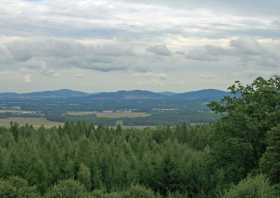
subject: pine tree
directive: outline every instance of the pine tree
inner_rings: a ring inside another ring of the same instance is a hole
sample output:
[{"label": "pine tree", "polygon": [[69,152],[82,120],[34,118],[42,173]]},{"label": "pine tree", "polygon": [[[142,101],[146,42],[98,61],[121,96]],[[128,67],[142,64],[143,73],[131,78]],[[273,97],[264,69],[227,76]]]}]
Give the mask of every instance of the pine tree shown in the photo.
[{"label": "pine tree", "polygon": [[77,174],[77,178],[79,182],[85,186],[88,191],[92,190],[91,189],[91,174],[90,170],[87,166],[82,163],[81,162],[78,173]]}]

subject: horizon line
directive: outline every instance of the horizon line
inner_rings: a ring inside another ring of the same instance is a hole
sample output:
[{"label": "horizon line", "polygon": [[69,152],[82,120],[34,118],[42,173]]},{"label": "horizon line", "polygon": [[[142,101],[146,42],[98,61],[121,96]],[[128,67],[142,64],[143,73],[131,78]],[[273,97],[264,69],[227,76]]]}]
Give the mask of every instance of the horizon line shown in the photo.
[{"label": "horizon line", "polygon": [[207,88],[206,88],[181,91],[172,91],[168,90],[162,91],[157,90],[139,89],[124,89],[110,90],[98,91],[94,92],[82,90],[74,89],[62,88],[60,89],[48,89],[42,90],[26,91],[20,92],[22,91],[0,91],[0,94],[24,94],[49,92],[66,91],[79,92],[87,94],[91,94],[106,93],[120,92],[124,91],[126,92],[139,91],[143,91],[157,93],[163,93],[168,92],[177,94],[191,92],[204,91],[208,90],[212,90],[228,92],[228,89]]}]

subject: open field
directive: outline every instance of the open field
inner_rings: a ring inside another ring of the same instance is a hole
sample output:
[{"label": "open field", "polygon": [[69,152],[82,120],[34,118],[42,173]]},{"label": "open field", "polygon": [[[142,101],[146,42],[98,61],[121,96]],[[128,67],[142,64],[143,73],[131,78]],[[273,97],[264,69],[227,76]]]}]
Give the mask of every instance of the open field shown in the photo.
[{"label": "open field", "polygon": [[22,114],[34,114],[38,112],[32,111],[27,111],[21,110],[7,109],[0,109],[0,113],[7,113]]},{"label": "open field", "polygon": [[50,121],[45,118],[34,118],[16,117],[10,117],[12,118],[8,118],[0,119],[0,126],[7,127],[9,127],[11,122],[15,122],[21,125],[23,125],[27,124],[32,125],[36,128],[37,128],[43,125],[44,127],[49,128],[62,125],[64,124],[60,122],[56,122]]},{"label": "open field", "polygon": [[150,115],[150,114],[143,112],[68,112],[64,114],[70,116],[87,116],[94,115],[98,118],[107,118],[111,119],[124,118],[136,118],[149,117]]},{"label": "open field", "polygon": [[77,111],[75,112],[66,112],[65,115],[72,116],[84,116],[95,115],[96,113],[97,112],[85,111]]},{"label": "open field", "polygon": [[143,112],[98,112],[96,113],[95,113],[97,118],[108,118],[112,119],[119,118],[134,118],[149,117],[150,115],[150,114]]}]

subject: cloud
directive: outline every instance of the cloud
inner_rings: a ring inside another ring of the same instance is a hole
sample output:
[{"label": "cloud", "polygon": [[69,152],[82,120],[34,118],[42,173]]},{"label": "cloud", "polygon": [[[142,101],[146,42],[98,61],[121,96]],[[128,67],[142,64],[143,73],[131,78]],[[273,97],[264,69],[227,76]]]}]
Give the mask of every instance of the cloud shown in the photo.
[{"label": "cloud", "polygon": [[156,46],[152,46],[148,48],[147,47],[147,51],[148,51],[157,55],[164,56],[170,56],[171,54],[170,50],[165,46],[167,45],[154,45]]},{"label": "cloud", "polygon": [[[222,81],[218,85],[224,84],[230,79],[246,79],[244,75],[252,72],[269,74],[279,70],[280,20],[280,0],[255,0],[252,7],[252,1],[238,0],[234,1],[218,0],[121,0],[50,0],[0,0],[0,72],[12,72],[17,79],[22,81],[21,70],[28,74],[32,74],[32,82],[38,87],[43,77],[47,80],[53,78],[62,85],[69,80],[70,76],[74,77],[76,72],[81,72],[86,79],[92,79],[92,74],[95,78],[97,83],[102,83],[106,76],[107,81],[116,78],[125,84],[134,85],[131,78],[145,79],[162,83],[167,77],[164,73],[168,73],[168,79],[179,80],[192,79],[187,86],[198,85],[202,82],[211,81]],[[10,84],[16,84],[15,79],[10,78]],[[118,84],[111,83],[110,87],[114,87]],[[207,77],[208,74],[217,78]],[[220,78],[221,74],[227,77]],[[207,75],[201,77],[201,73]],[[21,82],[17,82],[19,87]],[[174,90],[178,87],[174,85]]]},{"label": "cloud", "polygon": [[32,78],[31,74],[27,74],[23,76],[23,78],[25,83],[31,83],[32,82]]},{"label": "cloud", "polygon": [[[1,35],[42,36],[79,38],[102,38],[134,40],[137,39],[141,41],[156,41],[164,39],[171,35],[178,35],[202,37],[223,37],[234,34],[247,34],[261,36],[268,34],[279,37],[279,31],[271,21],[274,21],[276,17],[272,18],[268,16],[262,17],[232,14],[226,11],[220,12],[216,12],[217,5],[240,5],[235,3],[225,3],[222,1],[211,3],[213,1],[206,1],[202,4],[195,1],[153,1],[157,3],[149,1],[144,2],[140,1],[100,0],[92,1],[70,0],[67,1],[63,0],[41,1],[36,1],[8,0],[1,0],[0,7],[0,13],[5,13],[0,16]],[[167,4],[194,5],[190,7],[182,7],[166,6]],[[247,4],[242,1],[242,5]]]},{"label": "cloud", "polygon": [[235,39],[230,42],[230,46],[236,53],[249,55],[252,56],[262,55],[265,52],[263,52],[261,44],[256,40],[254,39],[247,38],[245,39]]},{"label": "cloud", "polygon": [[[186,54],[185,55],[186,58],[189,59],[197,61],[218,61],[219,59],[218,57],[214,55],[217,52],[213,50],[214,48],[210,49],[209,50],[210,46],[206,46],[204,47],[198,47],[191,50]],[[180,54],[184,54],[183,52]]]},{"label": "cloud", "polygon": [[217,76],[212,74],[200,74],[199,77],[204,80],[213,80],[217,78]]},{"label": "cloud", "polygon": [[122,45],[117,43],[105,44],[84,44],[78,41],[61,39],[55,39],[42,38],[38,39],[23,39],[2,43],[0,46],[1,55],[0,56],[0,65],[9,62],[15,65],[19,68],[23,67],[38,70],[42,73],[48,75],[57,75],[56,70],[74,67],[104,72],[125,70],[129,69],[124,60],[128,59],[131,56],[135,56],[132,47]]},{"label": "cloud", "polygon": [[269,0],[265,1],[261,0],[253,0],[254,6],[252,6],[252,1],[236,0],[232,1],[222,0],[187,0],[189,1],[181,0],[141,0],[124,0],[122,1],[130,2],[148,4],[159,5],[171,7],[176,8],[192,9],[199,8],[210,8],[218,10],[216,11],[226,12],[230,11],[232,12],[245,14],[249,15],[262,14],[267,15],[278,14],[279,12],[280,2],[277,0]]},{"label": "cloud", "polygon": [[147,79],[151,80],[152,79],[157,80],[161,80],[163,81],[167,79],[167,74],[163,73],[147,72],[143,73],[134,73],[133,76]]},{"label": "cloud", "polygon": [[276,52],[280,50],[280,43],[273,40],[264,41],[248,38],[241,38],[239,39],[232,39],[226,47],[220,46],[214,46],[208,45],[191,49],[185,56],[188,59],[199,61],[212,61],[216,62],[224,60],[225,61],[236,62],[236,59],[241,64],[245,66],[254,66],[255,68],[260,67],[280,67],[279,54]]}]

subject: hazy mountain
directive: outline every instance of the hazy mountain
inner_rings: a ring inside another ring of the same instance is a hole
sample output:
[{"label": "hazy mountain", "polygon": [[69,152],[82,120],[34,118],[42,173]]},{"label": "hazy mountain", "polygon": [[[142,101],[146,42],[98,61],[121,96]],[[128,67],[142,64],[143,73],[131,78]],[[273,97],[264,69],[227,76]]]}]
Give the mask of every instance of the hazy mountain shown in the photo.
[{"label": "hazy mountain", "polygon": [[167,92],[160,92],[160,94],[167,96],[172,96],[178,94],[174,92],[165,91]]},{"label": "hazy mountain", "polygon": [[162,94],[149,91],[141,90],[133,90],[131,91],[124,91],[110,92],[106,92],[94,94],[93,94],[88,97],[92,99],[105,100],[117,99],[120,100],[122,99],[127,100],[139,100],[144,99],[142,100],[153,99],[160,99],[165,97],[166,96]]},{"label": "hazy mountain", "polygon": [[0,93],[0,98],[12,98],[20,96],[20,94],[13,92],[3,92],[5,93]]},{"label": "hazy mountain", "polygon": [[226,96],[231,94],[229,92],[221,91],[223,90],[209,89],[203,89],[205,90],[192,91],[190,92],[180,93],[172,96],[173,98],[187,100],[203,100],[208,101],[221,99]]},{"label": "hazy mountain", "polygon": [[155,92],[143,90],[122,91],[110,92],[106,92],[91,94],[84,92],[65,89],[60,90],[48,91],[25,93],[21,94],[17,93],[0,93],[0,98],[12,98],[16,99],[17,98],[22,99],[27,98],[38,98],[36,99],[44,98],[42,99],[51,98],[65,98],[69,99],[74,98],[80,98],[84,100],[88,99],[89,100],[157,100],[161,99],[162,100],[166,99],[185,100],[205,100],[207,101],[220,99],[229,94],[229,93],[224,91],[213,89],[208,89],[196,91],[187,92],[183,93],[165,92]]}]

